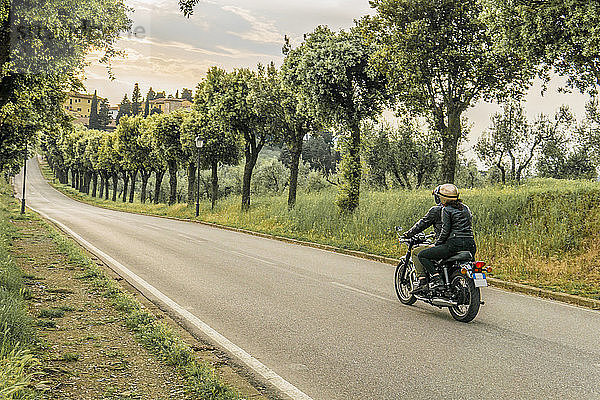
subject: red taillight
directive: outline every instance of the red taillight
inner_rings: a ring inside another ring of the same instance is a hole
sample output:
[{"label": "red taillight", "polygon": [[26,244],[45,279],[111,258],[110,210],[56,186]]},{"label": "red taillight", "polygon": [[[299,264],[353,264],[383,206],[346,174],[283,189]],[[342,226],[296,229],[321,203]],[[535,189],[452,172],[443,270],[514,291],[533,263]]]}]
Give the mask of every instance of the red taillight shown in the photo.
[{"label": "red taillight", "polygon": [[486,263],[482,261],[478,261],[474,263],[473,273],[481,273],[484,271],[484,267]]}]

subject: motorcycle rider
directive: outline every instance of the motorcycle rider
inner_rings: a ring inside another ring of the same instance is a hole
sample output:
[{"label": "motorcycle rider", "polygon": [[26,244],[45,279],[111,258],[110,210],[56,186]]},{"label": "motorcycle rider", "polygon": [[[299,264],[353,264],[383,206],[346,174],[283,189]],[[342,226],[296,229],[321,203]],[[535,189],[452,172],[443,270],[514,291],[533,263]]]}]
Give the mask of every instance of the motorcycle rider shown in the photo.
[{"label": "motorcycle rider", "polygon": [[435,242],[435,246],[422,250],[418,255],[419,260],[432,277],[431,284],[431,288],[440,285],[443,281],[435,269],[435,260],[441,260],[446,259],[461,251],[470,251],[473,257],[475,256],[476,248],[472,226],[472,215],[468,207],[459,198],[459,192],[455,185],[451,184],[445,184],[440,186],[434,191],[439,197],[443,206],[441,214],[442,228],[440,233]]},{"label": "motorcycle rider", "polygon": [[[432,194],[436,205],[430,208],[426,215],[414,224],[414,226],[403,234],[404,238],[409,239],[425,230],[431,226],[433,226],[435,234],[435,238],[439,237],[442,229],[442,223],[441,214],[443,209],[440,198],[437,192],[439,191],[440,185],[433,190]],[[412,249],[411,257],[416,271],[418,284],[413,291],[423,288],[426,284],[426,271],[418,257],[418,255],[421,251],[434,246],[429,244],[421,244]]]}]

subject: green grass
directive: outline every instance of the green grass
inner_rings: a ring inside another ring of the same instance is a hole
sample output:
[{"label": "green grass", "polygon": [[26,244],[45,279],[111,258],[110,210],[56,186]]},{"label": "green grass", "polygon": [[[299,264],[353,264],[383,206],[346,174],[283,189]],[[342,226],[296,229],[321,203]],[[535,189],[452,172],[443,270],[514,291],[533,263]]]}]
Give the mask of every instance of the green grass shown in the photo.
[{"label": "green grass", "polygon": [[62,355],[60,359],[61,361],[70,362],[75,362],[79,360],[80,359],[80,355],[75,353],[66,353]]},{"label": "green grass", "polygon": [[29,388],[36,366],[40,363],[32,353],[31,347],[35,341],[33,321],[27,312],[26,304],[24,300],[25,289],[23,285],[23,274],[11,258],[10,251],[12,241],[16,236],[15,230],[9,222],[9,216],[15,215],[16,205],[10,196],[10,188],[3,178],[0,178],[0,333],[2,337],[0,344],[0,399],[35,399],[35,393]]},{"label": "green grass", "polygon": [[60,318],[64,317],[65,313],[65,311],[59,308],[55,308],[49,309],[45,308],[47,309],[41,309],[39,312],[38,317],[41,318],[50,318],[48,319]]},{"label": "green grass", "polygon": [[[595,243],[600,241],[600,186],[597,182],[542,179],[533,179],[520,186],[495,186],[461,191],[461,196],[473,213],[479,259],[485,260],[495,268],[494,277],[558,291],[600,299],[600,270],[595,260],[600,253],[600,248]],[[240,211],[240,196],[233,196],[220,200],[215,210],[211,210],[209,201],[201,201],[199,220],[248,230],[398,258],[402,253],[389,229],[397,225],[407,229],[423,215],[433,203],[429,190],[362,191],[359,209],[352,215],[340,215],[335,205],[336,190],[325,190],[320,192],[299,193],[295,209],[288,211],[286,194],[269,196],[253,196],[251,210],[246,213]],[[193,220],[195,209],[184,204],[171,205],[112,202],[95,198],[82,194],[68,186],[56,184],[58,189],[79,200],[102,207],[131,212]]]}]

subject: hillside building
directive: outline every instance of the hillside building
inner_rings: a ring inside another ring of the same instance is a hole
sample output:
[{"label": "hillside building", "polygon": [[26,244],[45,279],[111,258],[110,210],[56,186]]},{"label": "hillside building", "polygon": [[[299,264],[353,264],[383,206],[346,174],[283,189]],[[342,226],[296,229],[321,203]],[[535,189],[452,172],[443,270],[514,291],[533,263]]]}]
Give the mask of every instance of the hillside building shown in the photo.
[{"label": "hillside building", "polygon": [[150,110],[155,109],[159,109],[161,113],[168,114],[178,109],[191,109],[193,103],[185,99],[175,98],[157,98],[159,99],[150,100]]}]

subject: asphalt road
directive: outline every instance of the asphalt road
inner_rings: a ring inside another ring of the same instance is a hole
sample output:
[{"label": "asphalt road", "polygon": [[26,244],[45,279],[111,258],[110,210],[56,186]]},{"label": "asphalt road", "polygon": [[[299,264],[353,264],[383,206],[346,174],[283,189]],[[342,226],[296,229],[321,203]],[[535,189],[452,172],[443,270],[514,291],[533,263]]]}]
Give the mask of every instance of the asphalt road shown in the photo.
[{"label": "asphalt road", "polygon": [[44,181],[35,162],[30,161],[28,169],[27,203],[63,224],[142,278],[313,399],[600,399],[600,313],[559,303],[489,288],[481,291],[485,303],[476,319],[470,324],[455,322],[447,311],[419,303],[405,307],[394,297],[393,266],[324,251],[190,223],[100,209],[74,201],[56,191]]}]

